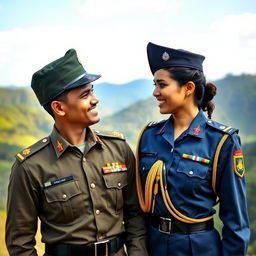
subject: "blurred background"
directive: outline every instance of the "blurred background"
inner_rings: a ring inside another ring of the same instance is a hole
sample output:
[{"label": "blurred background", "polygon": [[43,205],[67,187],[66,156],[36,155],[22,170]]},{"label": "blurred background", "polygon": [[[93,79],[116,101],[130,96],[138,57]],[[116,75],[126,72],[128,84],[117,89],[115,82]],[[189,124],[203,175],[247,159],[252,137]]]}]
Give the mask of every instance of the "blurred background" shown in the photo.
[{"label": "blurred background", "polygon": [[[4,230],[7,188],[10,171],[16,153],[45,136],[51,131],[53,123],[50,116],[40,107],[30,87],[31,78],[33,73],[48,63],[64,55],[68,49],[75,48],[87,72],[101,74],[102,78],[95,83],[95,92],[100,100],[99,107],[101,122],[94,127],[103,130],[111,130],[123,132],[134,151],[139,131],[146,122],[169,118],[159,114],[157,103],[152,97],[153,83],[146,56],[146,46],[149,41],[174,48],[181,48],[205,55],[204,70],[207,80],[215,83],[218,88],[218,95],[213,99],[216,106],[212,119],[239,128],[244,150],[246,171],[248,202],[252,234],[249,250],[250,255],[256,255],[256,204],[253,196],[256,191],[256,115],[255,111],[256,87],[256,1],[246,0],[217,0],[213,1],[193,0],[63,0],[37,0],[0,0],[0,256],[8,255],[4,244]],[[40,234],[38,234],[38,253],[43,256],[43,246],[40,242]],[[221,229],[221,224],[216,220],[218,228]]]}]

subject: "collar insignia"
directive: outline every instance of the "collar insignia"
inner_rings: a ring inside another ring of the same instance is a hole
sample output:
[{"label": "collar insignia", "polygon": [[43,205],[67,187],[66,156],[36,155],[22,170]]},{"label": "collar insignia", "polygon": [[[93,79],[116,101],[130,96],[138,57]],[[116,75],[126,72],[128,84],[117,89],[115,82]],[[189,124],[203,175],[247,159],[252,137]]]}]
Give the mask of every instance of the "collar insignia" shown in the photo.
[{"label": "collar insignia", "polygon": [[193,131],[195,132],[192,134],[197,136],[201,130],[200,131],[200,126],[198,124],[198,127],[194,128]]},{"label": "collar insignia", "polygon": [[57,141],[57,146],[56,147],[59,152],[62,152],[63,150],[63,146],[61,142]]}]

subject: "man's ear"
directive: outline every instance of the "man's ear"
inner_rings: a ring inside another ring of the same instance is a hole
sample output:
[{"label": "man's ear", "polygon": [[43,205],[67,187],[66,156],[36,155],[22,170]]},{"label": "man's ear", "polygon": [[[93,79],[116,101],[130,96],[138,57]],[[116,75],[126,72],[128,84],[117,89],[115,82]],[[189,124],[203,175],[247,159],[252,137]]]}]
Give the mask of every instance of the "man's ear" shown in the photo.
[{"label": "man's ear", "polygon": [[188,96],[194,93],[195,91],[195,86],[194,82],[190,81],[188,82],[187,82],[185,86],[186,86],[186,96]]},{"label": "man's ear", "polygon": [[55,115],[60,116],[65,116],[66,112],[65,114],[64,108],[63,105],[64,107],[64,102],[60,101],[55,100],[57,101],[52,101],[51,106],[52,109]]}]

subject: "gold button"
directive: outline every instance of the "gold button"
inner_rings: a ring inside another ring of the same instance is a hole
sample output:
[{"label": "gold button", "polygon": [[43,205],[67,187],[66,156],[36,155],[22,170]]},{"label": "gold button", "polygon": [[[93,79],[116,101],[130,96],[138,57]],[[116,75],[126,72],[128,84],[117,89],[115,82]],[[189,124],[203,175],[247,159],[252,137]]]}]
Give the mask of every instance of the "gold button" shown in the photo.
[{"label": "gold button", "polygon": [[86,158],[84,156],[83,158],[83,162],[86,162]]},{"label": "gold button", "polygon": [[91,183],[90,186],[93,190],[96,186],[94,183]]},{"label": "gold button", "polygon": [[98,215],[100,214],[100,210],[96,210],[95,212],[97,216]]},{"label": "gold button", "polygon": [[67,197],[66,193],[65,195],[64,193],[62,196],[63,199],[66,199]]},{"label": "gold button", "polygon": [[120,182],[117,184],[119,188],[120,186],[121,188],[121,183]]}]

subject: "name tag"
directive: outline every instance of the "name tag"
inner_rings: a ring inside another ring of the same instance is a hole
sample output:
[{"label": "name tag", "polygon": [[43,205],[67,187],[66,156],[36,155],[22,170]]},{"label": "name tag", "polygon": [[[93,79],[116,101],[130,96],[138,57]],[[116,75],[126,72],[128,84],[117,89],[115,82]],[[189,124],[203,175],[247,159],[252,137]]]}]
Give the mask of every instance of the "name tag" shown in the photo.
[{"label": "name tag", "polygon": [[44,185],[45,188],[48,187],[56,185],[69,181],[74,180],[74,176],[68,176],[66,177],[61,178],[51,181],[45,182]]}]

